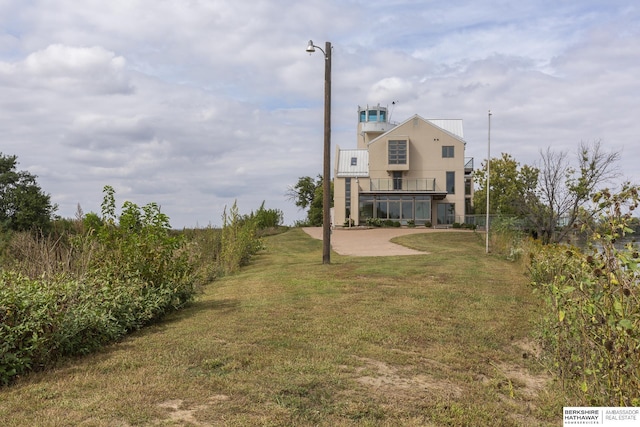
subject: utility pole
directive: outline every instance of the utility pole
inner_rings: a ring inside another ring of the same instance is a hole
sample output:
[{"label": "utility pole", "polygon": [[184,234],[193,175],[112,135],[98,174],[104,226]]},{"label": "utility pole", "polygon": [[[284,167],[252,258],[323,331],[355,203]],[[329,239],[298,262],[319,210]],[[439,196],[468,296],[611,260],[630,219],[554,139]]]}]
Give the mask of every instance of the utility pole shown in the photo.
[{"label": "utility pole", "polygon": [[331,43],[327,41],[325,45],[325,50],[313,44],[311,39],[306,50],[309,54],[315,52],[315,47],[322,51],[325,57],[325,84],[324,107],[324,138],[323,173],[323,251],[322,264],[330,264],[330,255],[331,247],[330,240],[331,236],[330,209],[331,198],[330,191],[331,187],[330,170],[331,140],[331,58],[332,50]]}]

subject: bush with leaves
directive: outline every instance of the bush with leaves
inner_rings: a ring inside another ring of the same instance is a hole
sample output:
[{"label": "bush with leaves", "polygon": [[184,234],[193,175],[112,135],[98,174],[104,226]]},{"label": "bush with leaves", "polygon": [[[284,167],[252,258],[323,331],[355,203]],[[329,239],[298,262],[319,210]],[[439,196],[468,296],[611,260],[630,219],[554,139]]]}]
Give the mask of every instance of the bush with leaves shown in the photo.
[{"label": "bush with leaves", "polygon": [[[168,312],[180,308],[194,297],[196,291],[194,269],[183,239],[170,233],[168,217],[153,202],[141,208],[130,202],[125,202],[119,220],[116,216],[114,189],[107,186],[102,207],[103,216],[98,222],[92,217],[91,226],[84,234],[53,242],[46,239],[25,240],[21,247],[26,250],[11,265],[16,271],[3,270],[0,274],[0,384],[6,384],[22,373],[47,366],[61,356],[87,353],[159,318]],[[37,268],[32,267],[33,260],[42,265]],[[22,237],[34,239],[25,233]]]},{"label": "bush with leaves", "polygon": [[531,255],[530,274],[534,288],[543,295],[549,310],[541,326],[541,334],[546,348],[552,357],[553,365],[568,391],[573,391],[580,401],[571,403],[575,405],[610,406],[640,406],[640,274],[638,248],[632,241],[620,248],[615,242],[634,231],[628,226],[632,221],[631,214],[638,207],[640,190],[638,186],[626,184],[616,195],[606,190],[591,196],[595,207],[595,220],[584,224],[596,224],[597,229],[587,230],[592,239],[586,250],[561,245],[544,247]]},{"label": "bush with leaves", "polygon": [[124,202],[118,223],[115,213],[115,193],[112,187],[106,186],[104,190],[105,196],[102,205],[102,226],[97,230],[96,237],[102,245],[103,253],[98,257],[99,261],[96,272],[99,278],[128,280],[135,279],[142,282],[147,292],[162,295],[169,299],[166,309],[179,307],[191,300],[195,292],[194,285],[191,275],[193,267],[189,262],[189,257],[184,248],[184,240],[179,236],[175,236],[170,233],[170,225],[168,216],[162,213],[157,203],[149,203],[141,208],[129,201]]},{"label": "bush with leaves", "polygon": [[264,230],[278,227],[282,225],[283,219],[283,211],[276,209],[265,209],[265,201],[263,201],[260,207],[255,213],[253,212],[246,217],[247,220],[254,220],[257,230]]},{"label": "bush with leaves", "polygon": [[226,207],[223,213],[223,224],[221,240],[220,266],[223,273],[227,274],[235,272],[238,268],[247,264],[252,256],[258,252],[262,247],[262,241],[256,236],[257,228],[257,223],[255,218],[249,217],[242,217],[239,213],[236,201],[227,213]]}]

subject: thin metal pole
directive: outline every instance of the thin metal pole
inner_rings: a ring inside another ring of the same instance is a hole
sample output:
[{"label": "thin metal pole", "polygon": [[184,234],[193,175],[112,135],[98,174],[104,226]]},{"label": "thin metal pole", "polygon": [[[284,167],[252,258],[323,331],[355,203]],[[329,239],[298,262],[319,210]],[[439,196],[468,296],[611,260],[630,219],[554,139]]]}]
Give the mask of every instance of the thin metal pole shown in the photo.
[{"label": "thin metal pole", "polygon": [[332,50],[330,42],[326,42],[325,53],[325,91],[324,132],[324,149],[323,172],[323,264],[330,264],[330,254],[331,248],[330,239],[331,235],[330,212],[330,182],[330,162],[331,140],[331,58]]},{"label": "thin metal pole", "polygon": [[488,146],[486,180],[486,226],[485,224],[486,232],[486,253],[489,254],[489,242],[490,214],[489,216],[490,208],[490,152],[491,130],[491,112],[489,109],[488,116]]}]

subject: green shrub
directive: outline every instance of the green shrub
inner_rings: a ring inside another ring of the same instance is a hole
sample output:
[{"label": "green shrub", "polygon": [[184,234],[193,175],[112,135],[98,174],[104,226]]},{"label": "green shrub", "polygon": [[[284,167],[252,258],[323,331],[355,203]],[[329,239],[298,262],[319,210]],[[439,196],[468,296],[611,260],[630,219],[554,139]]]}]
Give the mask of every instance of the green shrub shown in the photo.
[{"label": "green shrub", "polygon": [[4,269],[0,274],[0,384],[7,384],[14,377],[30,370],[44,368],[61,356],[87,353],[153,321],[189,302],[195,296],[195,280],[193,264],[183,238],[170,234],[168,217],[153,203],[140,208],[126,201],[117,224],[116,220],[114,190],[105,186],[105,196],[102,207],[103,218],[84,234],[75,236],[66,234],[54,240],[28,234],[20,234],[19,239],[12,242],[20,251],[13,251],[13,257],[8,264],[14,271]]},{"label": "green shrub", "polygon": [[383,222],[382,219],[378,218],[367,218],[366,223],[368,226],[377,227],[381,227],[383,226]]},{"label": "green shrub", "polygon": [[111,278],[110,282],[103,282],[96,278],[80,282],[64,276],[43,280],[33,280],[11,272],[3,272],[0,279],[0,384],[7,384],[16,376],[31,370],[38,370],[50,365],[60,357],[88,353],[123,336],[130,331],[138,329],[156,319],[167,311],[168,307],[174,307],[180,298],[173,290],[166,287],[151,289],[138,278],[132,277],[125,281]]},{"label": "green shrub", "polygon": [[177,308],[192,299],[195,292],[194,284],[191,275],[193,267],[184,248],[185,243],[181,236],[173,236],[170,232],[169,218],[161,212],[157,203],[151,203],[141,208],[128,201],[124,203],[118,224],[116,224],[114,190],[106,185],[104,200],[102,206],[102,221],[104,225],[97,231],[97,238],[101,245],[102,251],[96,259],[96,271],[99,277],[104,277],[108,280],[115,278],[123,280],[139,279],[148,287],[162,293],[165,287],[173,289],[176,298],[172,308]]},{"label": "green shrub", "polygon": [[101,217],[91,214],[73,221],[60,222],[52,234],[15,233],[5,242],[9,250],[0,273],[0,385],[6,384],[19,375],[49,366],[61,357],[88,353],[183,306],[194,298],[198,284],[207,283],[221,273],[230,273],[246,263],[262,246],[255,233],[259,225],[270,226],[279,222],[280,214],[260,208],[256,214],[240,217],[235,202],[229,214],[225,212],[223,229],[185,230],[181,233],[170,230],[169,219],[154,202],[141,207],[131,202],[124,202],[120,216],[116,214],[114,188],[105,186]]},{"label": "green shrub", "polygon": [[282,225],[283,219],[283,211],[276,209],[264,209],[265,202],[263,201],[259,209],[254,213],[253,212],[244,219],[251,221],[255,221],[255,225],[257,230],[263,230],[271,228],[276,228]]},{"label": "green shrub", "polygon": [[195,265],[194,278],[195,282],[199,284],[205,284],[209,283],[218,277],[221,272],[219,265],[222,242],[221,236],[222,234],[222,229],[209,226],[204,228],[190,229],[184,229],[181,232],[187,242],[185,246],[184,251],[188,254],[190,264]]},{"label": "green shrub", "polygon": [[240,216],[236,203],[235,201],[228,214],[225,207],[223,214],[223,224],[221,240],[220,266],[223,273],[227,274],[235,272],[238,268],[247,264],[252,256],[258,252],[262,247],[262,241],[256,236],[257,226],[255,219]]},{"label": "green shrub", "polygon": [[546,245],[531,254],[530,274],[533,286],[546,300],[548,311],[541,325],[540,333],[546,348],[551,356],[553,366],[568,390],[581,397],[582,402],[574,406],[640,406],[640,295],[637,278],[640,274],[638,248],[631,242],[623,248],[615,247],[616,240],[633,231],[628,227],[631,211],[638,207],[638,187],[626,185],[621,192],[613,195],[606,191],[593,195],[593,201],[597,208],[597,230],[591,230],[592,244],[584,252],[575,247]]}]

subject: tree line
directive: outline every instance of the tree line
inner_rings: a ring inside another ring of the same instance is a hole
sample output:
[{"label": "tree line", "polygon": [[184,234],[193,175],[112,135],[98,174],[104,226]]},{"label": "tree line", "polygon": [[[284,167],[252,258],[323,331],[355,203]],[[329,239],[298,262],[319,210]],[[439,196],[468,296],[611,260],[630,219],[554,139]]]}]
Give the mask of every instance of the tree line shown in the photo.
[{"label": "tree line", "polygon": [[[567,151],[555,151],[550,148],[540,151],[540,160],[537,166],[521,165],[510,155],[504,152],[500,158],[491,158],[489,165],[489,214],[521,218],[525,227],[544,244],[563,241],[578,222],[593,221],[593,213],[588,209],[592,195],[603,185],[610,183],[620,175],[615,167],[620,157],[620,152],[604,150],[600,141],[589,143],[580,143],[574,160]],[[475,171],[474,177],[477,188],[474,194],[474,205],[475,213],[486,214],[487,178],[486,160],[480,169]]]},{"label": "tree line", "polygon": [[0,231],[24,231],[34,229],[46,231],[51,227],[51,220],[58,207],[51,203],[50,195],[44,192],[37,183],[36,176],[26,171],[17,170],[18,161],[16,155],[5,155],[0,152]]}]

